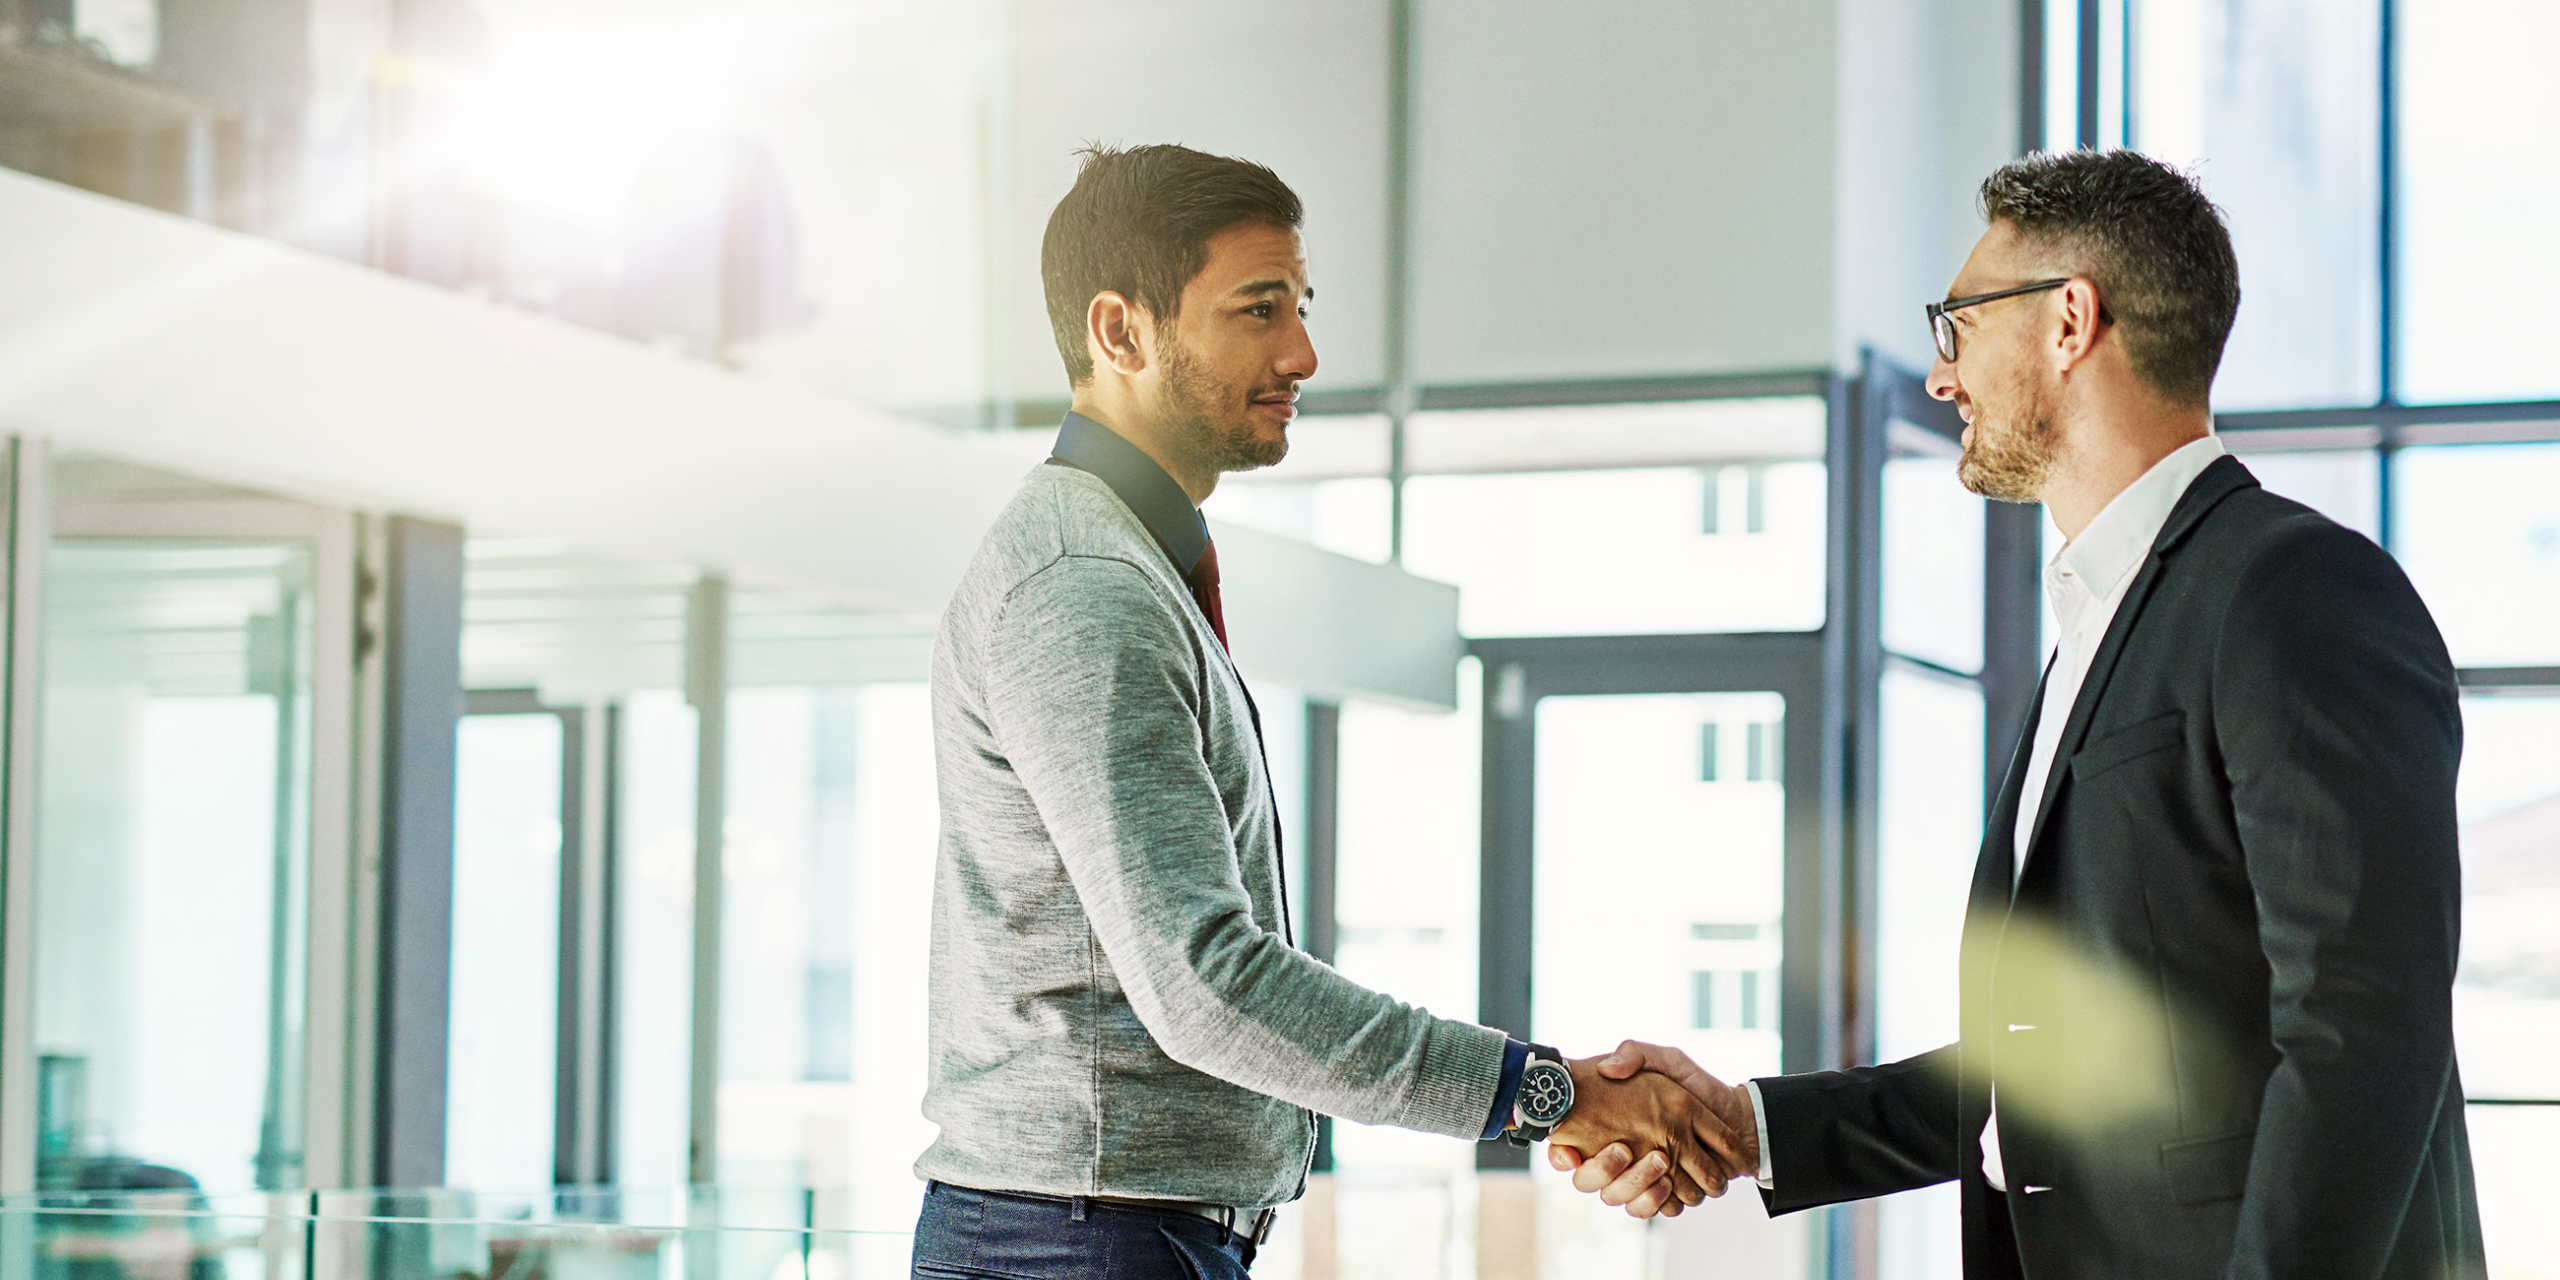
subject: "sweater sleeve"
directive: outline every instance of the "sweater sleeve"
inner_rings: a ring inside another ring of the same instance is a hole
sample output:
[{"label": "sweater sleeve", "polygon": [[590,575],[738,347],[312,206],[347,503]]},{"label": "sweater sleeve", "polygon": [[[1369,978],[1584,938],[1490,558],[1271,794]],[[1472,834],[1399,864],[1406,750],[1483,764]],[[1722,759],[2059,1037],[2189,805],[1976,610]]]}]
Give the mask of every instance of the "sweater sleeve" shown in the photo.
[{"label": "sweater sleeve", "polygon": [[1111,558],[1068,556],[1016,587],[985,642],[986,704],[990,728],[1038,810],[1110,965],[1141,1023],[1173,1060],[1242,1087],[1335,1116],[1478,1139],[1497,1095],[1507,1037],[1498,1031],[1435,1016],[1352,982],[1254,921],[1226,811],[1204,753],[1200,658],[1159,586],[1133,565]]}]

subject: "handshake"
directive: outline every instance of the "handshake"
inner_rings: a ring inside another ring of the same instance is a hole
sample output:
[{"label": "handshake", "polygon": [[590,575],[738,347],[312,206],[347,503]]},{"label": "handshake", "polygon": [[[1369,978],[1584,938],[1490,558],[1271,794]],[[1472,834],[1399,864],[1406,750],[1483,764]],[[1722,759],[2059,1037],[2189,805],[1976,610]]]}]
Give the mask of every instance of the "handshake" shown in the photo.
[{"label": "handshake", "polygon": [[1756,1176],[1760,1165],[1757,1122],[1748,1090],[1718,1081],[1677,1049],[1628,1041],[1610,1054],[1570,1062],[1575,1102],[1551,1135],[1549,1157],[1555,1169],[1572,1172],[1574,1186],[1635,1217],[1672,1216],[1722,1193],[1731,1179]]}]

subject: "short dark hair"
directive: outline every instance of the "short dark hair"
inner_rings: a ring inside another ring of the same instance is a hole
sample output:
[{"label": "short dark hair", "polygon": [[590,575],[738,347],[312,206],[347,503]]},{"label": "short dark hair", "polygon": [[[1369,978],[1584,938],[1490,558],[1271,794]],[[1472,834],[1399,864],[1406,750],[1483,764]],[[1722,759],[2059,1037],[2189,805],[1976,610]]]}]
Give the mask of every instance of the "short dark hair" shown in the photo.
[{"label": "short dark hair", "polygon": [[1122,149],[1093,145],[1077,153],[1084,157],[1079,177],[1049,218],[1042,247],[1043,284],[1053,332],[1073,386],[1089,381],[1094,368],[1085,338],[1091,299],[1105,291],[1121,293],[1162,321],[1177,315],[1183,287],[1206,265],[1208,241],[1227,228],[1251,224],[1294,230],[1302,224],[1302,205],[1298,196],[1267,167],[1241,159],[1211,155],[1178,145],[1158,144]]},{"label": "short dark hair", "polygon": [[2191,175],[2132,150],[2114,149],[2035,153],[1998,168],[1980,187],[1981,212],[1989,223],[2009,222],[2030,241],[2054,249],[2071,260],[2073,271],[2094,280],[2106,311],[2119,325],[2133,371],[2165,398],[2182,405],[2204,406],[2241,299],[2236,259],[2220,212]]}]

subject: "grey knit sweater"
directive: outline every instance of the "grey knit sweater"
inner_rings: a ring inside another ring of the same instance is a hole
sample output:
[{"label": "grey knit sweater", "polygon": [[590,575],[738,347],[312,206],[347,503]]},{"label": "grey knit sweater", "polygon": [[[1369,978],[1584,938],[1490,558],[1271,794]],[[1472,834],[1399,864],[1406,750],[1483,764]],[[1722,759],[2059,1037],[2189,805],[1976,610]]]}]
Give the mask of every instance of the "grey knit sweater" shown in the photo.
[{"label": "grey knit sweater", "polygon": [[1313,1149],[1311,1110],[1475,1140],[1494,1101],[1506,1038],[1499,1031],[1440,1018],[1357,985],[1286,941],[1274,801],[1243,685],[1170,561],[1130,509],[1098,477],[1064,466],[1037,467],[987,535],[944,615],[935,650],[932,695],[941,813],[932,934],[927,1114],[941,1134],[916,1165],[920,1176],[978,1189],[1146,1197],[1263,1207],[1298,1197]]}]

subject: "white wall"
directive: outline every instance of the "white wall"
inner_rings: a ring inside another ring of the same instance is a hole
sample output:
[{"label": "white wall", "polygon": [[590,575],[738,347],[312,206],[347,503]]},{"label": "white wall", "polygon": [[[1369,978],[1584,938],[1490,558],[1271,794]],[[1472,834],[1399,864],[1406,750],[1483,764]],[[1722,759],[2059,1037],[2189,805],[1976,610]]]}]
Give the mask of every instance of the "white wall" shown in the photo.
[{"label": "white wall", "polygon": [[1840,0],[1838,201],[1833,224],[1839,265],[1831,358],[1840,369],[1855,368],[1861,346],[1870,346],[1914,371],[1927,369],[1933,353],[1921,307],[1941,297],[1983,228],[1974,207],[1979,181],[2017,153],[2019,15],[2016,0]]},{"label": "white wall", "polygon": [[1832,7],[1819,3],[1696,3],[1691,0],[1594,0],[1567,6],[1524,0],[1446,0],[1423,6],[1423,59],[1418,127],[1422,191],[1418,240],[1420,371],[1425,382],[1512,381],[1820,366],[1830,349],[1836,40]]},{"label": "white wall", "polygon": [[1048,216],[1076,176],[1076,149],[1094,142],[1116,145],[1170,142],[1265,163],[1304,200],[1320,387],[1375,386],[1383,376],[1388,9],[1385,0],[1112,0],[1092,4],[1021,3],[1012,56],[1010,201],[1001,266],[1010,386],[1023,399],[1060,399],[1066,395],[1065,375],[1046,318],[1039,276],[1039,247]]}]

